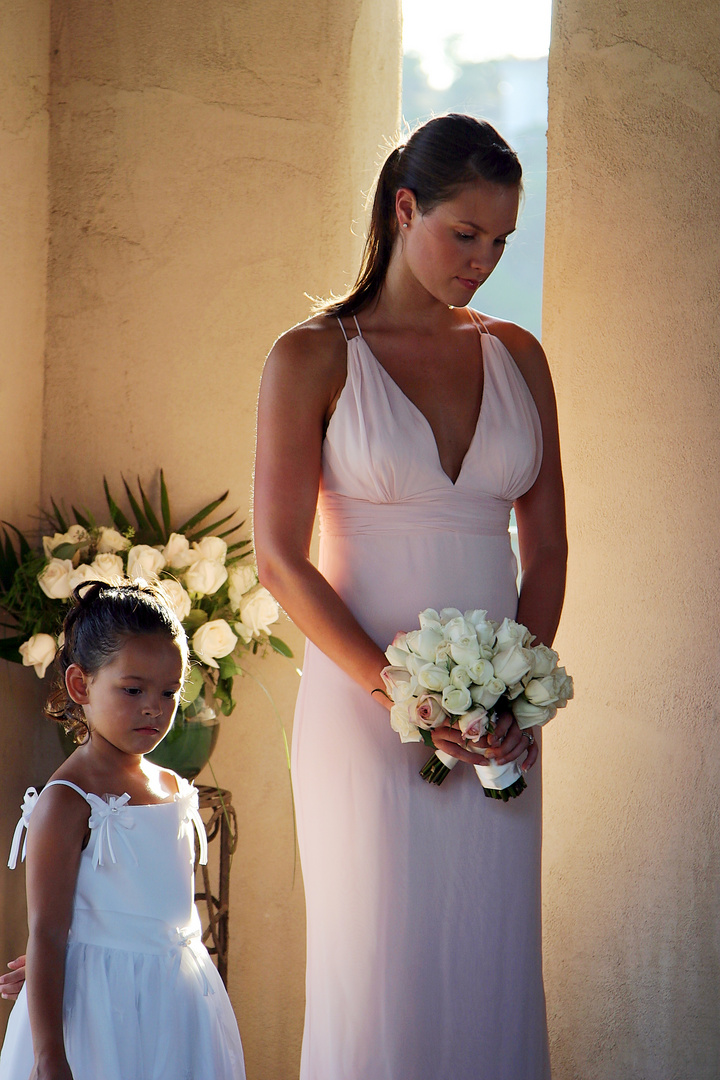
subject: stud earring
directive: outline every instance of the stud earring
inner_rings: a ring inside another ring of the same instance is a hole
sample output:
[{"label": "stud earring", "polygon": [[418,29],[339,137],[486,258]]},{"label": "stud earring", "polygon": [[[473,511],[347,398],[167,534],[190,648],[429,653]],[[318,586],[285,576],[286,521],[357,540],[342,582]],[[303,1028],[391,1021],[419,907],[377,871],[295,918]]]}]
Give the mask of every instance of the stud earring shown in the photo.
[{"label": "stud earring", "polygon": [[406,229],[407,227],[408,229],[408,223],[406,222],[402,224],[402,227]]}]

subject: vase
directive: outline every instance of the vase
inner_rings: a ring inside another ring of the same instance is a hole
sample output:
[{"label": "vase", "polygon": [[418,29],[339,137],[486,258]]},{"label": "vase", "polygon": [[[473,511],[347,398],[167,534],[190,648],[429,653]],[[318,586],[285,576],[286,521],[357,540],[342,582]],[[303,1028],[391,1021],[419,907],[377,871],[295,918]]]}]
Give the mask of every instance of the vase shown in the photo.
[{"label": "vase", "polygon": [[179,707],[177,711],[171,727],[164,739],[153,751],[145,755],[147,759],[159,766],[172,770],[188,780],[193,780],[208,762],[215,748],[219,734],[220,720],[211,704],[207,701],[204,688],[193,701],[183,709]]},{"label": "vase", "polygon": [[[219,734],[220,720],[213,707],[209,704],[203,688],[195,699],[184,708],[179,707],[168,733],[153,751],[145,755],[148,760],[161,767],[170,769],[188,780],[193,780],[206,765],[215,748]],[[66,757],[77,747],[73,737],[64,730],[61,725],[56,725],[61,744]]]}]

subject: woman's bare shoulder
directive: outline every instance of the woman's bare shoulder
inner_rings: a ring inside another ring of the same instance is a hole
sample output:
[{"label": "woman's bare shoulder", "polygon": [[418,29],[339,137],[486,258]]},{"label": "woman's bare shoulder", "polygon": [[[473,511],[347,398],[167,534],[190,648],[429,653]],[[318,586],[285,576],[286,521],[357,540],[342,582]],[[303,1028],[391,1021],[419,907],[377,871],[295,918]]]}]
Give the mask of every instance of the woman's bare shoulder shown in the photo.
[{"label": "woman's bare shoulder", "polygon": [[281,334],[275,342],[268,356],[268,361],[297,368],[310,369],[334,368],[345,364],[346,344],[341,328],[336,319],[320,315],[298,324]]},{"label": "woman's bare shoulder", "polygon": [[516,324],[490,316],[482,315],[483,323],[491,334],[500,340],[512,357],[536,399],[552,393],[552,381],[546,356],[540,343],[531,332]]}]

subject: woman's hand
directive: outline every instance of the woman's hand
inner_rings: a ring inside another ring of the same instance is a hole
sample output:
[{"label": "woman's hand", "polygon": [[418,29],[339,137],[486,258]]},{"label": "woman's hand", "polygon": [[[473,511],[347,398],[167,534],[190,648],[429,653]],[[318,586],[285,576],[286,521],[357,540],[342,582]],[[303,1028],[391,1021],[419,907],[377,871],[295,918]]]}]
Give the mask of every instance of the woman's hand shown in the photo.
[{"label": "woman's hand", "polygon": [[26,958],[24,954],[6,964],[10,971],[0,977],[0,997],[9,1000],[16,1000],[21,990],[25,980],[25,968]]},{"label": "woman's hand", "polygon": [[[494,733],[482,737],[477,743],[467,743],[459,728],[451,725],[449,721],[431,732],[433,742],[437,749],[461,761],[480,766],[491,764],[504,765],[518,758],[527,751],[527,756],[519,768],[526,773],[536,762],[538,755],[537,743],[527,738],[533,731],[528,731],[527,735],[519,728],[513,714],[508,710],[500,714]],[[474,750],[467,749],[470,745]]]}]

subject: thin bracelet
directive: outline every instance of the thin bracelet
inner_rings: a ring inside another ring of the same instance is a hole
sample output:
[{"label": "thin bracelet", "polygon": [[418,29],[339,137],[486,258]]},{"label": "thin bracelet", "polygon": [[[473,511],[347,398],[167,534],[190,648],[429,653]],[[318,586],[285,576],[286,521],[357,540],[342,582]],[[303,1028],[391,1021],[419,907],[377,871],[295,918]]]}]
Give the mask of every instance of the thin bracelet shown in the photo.
[{"label": "thin bracelet", "polygon": [[386,692],[381,688],[376,688],[371,691],[371,697],[374,693],[378,692],[384,694],[382,695],[386,697],[386,699],[391,700]]}]

